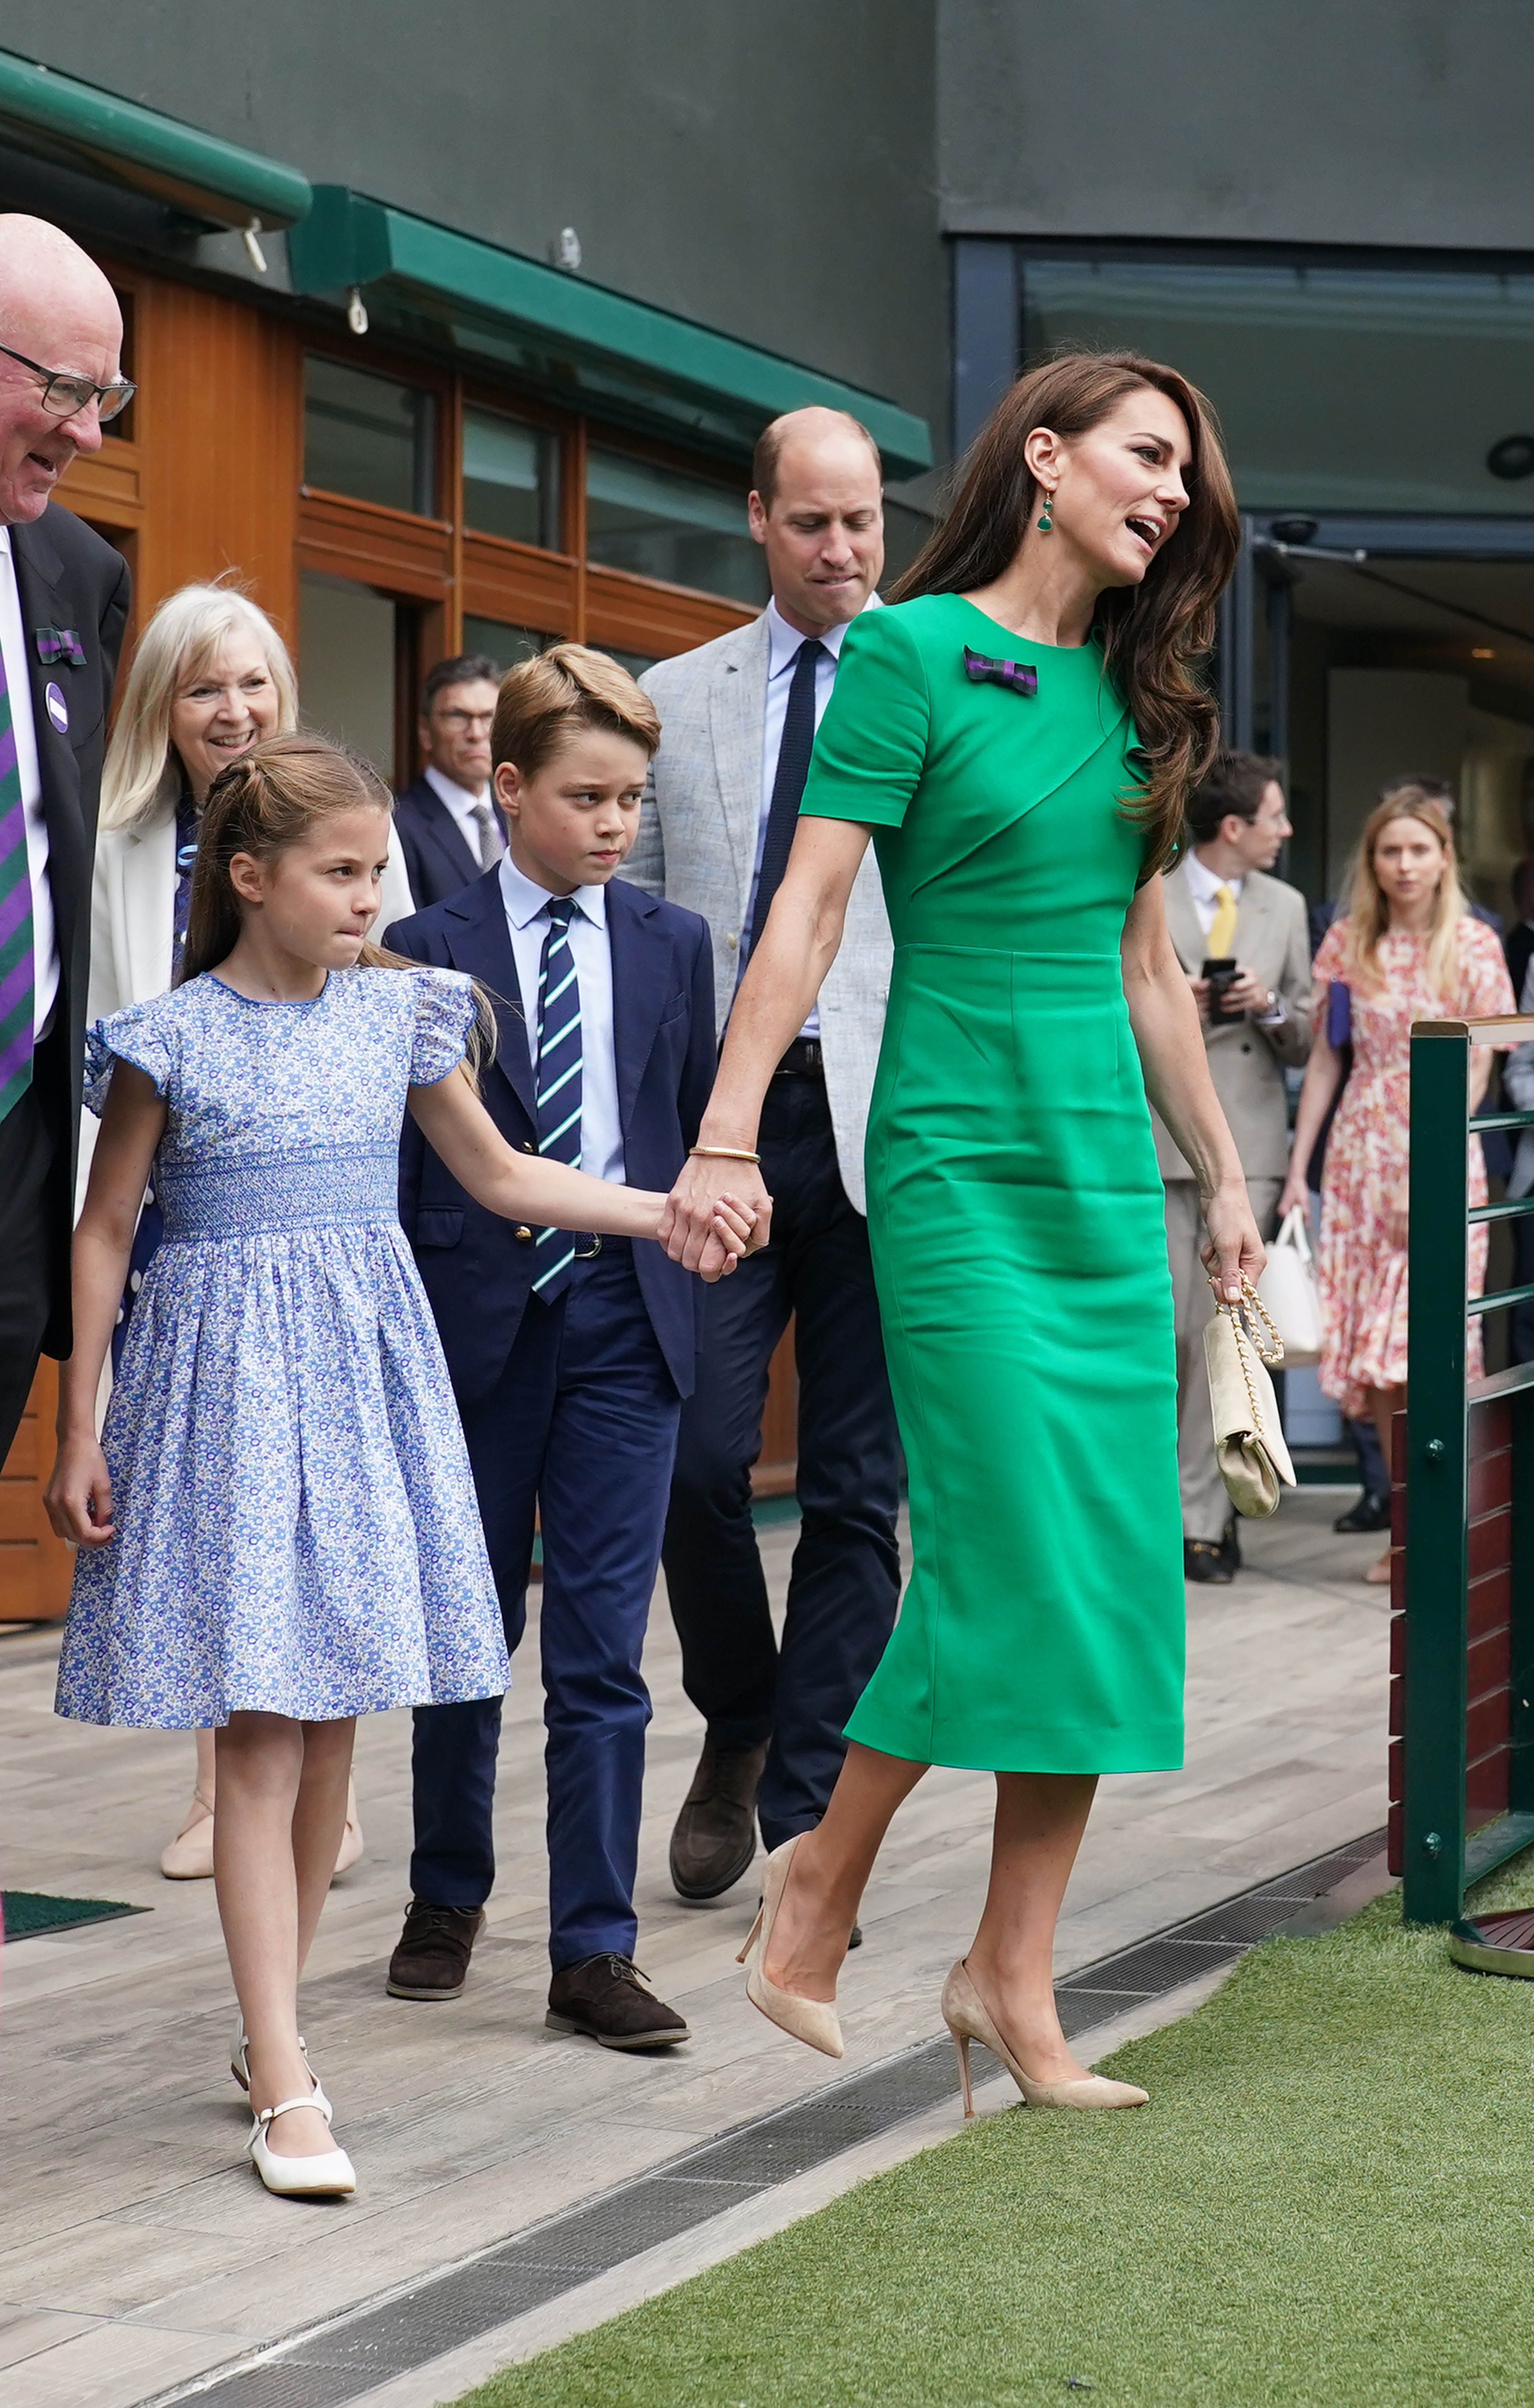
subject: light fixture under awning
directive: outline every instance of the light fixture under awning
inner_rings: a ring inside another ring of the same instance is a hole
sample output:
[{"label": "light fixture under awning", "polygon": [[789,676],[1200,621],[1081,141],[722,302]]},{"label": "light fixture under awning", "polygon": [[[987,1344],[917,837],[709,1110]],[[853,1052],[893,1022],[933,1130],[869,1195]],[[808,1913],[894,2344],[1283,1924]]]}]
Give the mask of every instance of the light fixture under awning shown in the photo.
[{"label": "light fixture under awning", "polygon": [[149,108],[10,53],[0,50],[0,139],[149,195],[203,223],[220,228],[263,229],[291,227],[308,213],[313,188],[301,173]]},{"label": "light fixture under awning", "polygon": [[781,412],[816,403],[848,411],[868,426],[893,478],[912,477],[932,465],[927,422],[892,402],[717,332],[335,185],[318,185],[311,212],[289,237],[290,265],[295,291],[338,296],[361,291],[373,322],[448,339],[462,351],[515,368],[576,408],[738,452],[749,450],[763,424]]}]

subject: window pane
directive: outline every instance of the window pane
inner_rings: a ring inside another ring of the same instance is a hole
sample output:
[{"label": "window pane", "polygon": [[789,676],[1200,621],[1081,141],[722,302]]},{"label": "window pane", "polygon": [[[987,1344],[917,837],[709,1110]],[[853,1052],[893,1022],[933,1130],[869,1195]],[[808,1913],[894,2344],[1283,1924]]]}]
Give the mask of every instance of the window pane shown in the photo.
[{"label": "window pane", "polygon": [[423,515],[434,515],[433,431],[434,414],[433,394],[311,354],[305,363],[305,482],[312,487]]},{"label": "window pane", "polygon": [[491,659],[503,674],[506,669],[538,654],[553,639],[549,635],[525,626],[466,614],[462,621],[462,653],[466,656],[478,655]]},{"label": "window pane", "polygon": [[1023,351],[1029,365],[1072,344],[1132,349],[1172,363],[1210,397],[1222,422],[1241,503],[1254,509],[1342,509],[1527,515],[1534,499],[1534,278],[1498,274],[1025,259]]},{"label": "window pane", "polygon": [[469,529],[550,549],[559,548],[558,443],[555,437],[490,411],[466,408],[463,416],[463,522]]},{"label": "window pane", "polygon": [[300,578],[300,693],[303,722],[361,752],[392,784],[395,771],[396,604],[362,585],[305,571]]},{"label": "window pane", "polygon": [[591,562],[751,603],[764,603],[769,595],[764,555],[749,536],[745,495],[709,481],[594,447],[588,453],[588,554]]}]

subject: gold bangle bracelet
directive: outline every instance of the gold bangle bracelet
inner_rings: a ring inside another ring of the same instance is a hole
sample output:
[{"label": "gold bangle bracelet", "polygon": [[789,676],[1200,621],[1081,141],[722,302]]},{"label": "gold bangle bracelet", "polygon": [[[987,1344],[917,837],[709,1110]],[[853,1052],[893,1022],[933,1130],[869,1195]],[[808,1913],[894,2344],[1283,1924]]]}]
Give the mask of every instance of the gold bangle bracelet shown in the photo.
[{"label": "gold bangle bracelet", "polygon": [[760,1165],[760,1157],[759,1153],[748,1150],[696,1145],[689,1150],[690,1156],[697,1157],[731,1159]]}]

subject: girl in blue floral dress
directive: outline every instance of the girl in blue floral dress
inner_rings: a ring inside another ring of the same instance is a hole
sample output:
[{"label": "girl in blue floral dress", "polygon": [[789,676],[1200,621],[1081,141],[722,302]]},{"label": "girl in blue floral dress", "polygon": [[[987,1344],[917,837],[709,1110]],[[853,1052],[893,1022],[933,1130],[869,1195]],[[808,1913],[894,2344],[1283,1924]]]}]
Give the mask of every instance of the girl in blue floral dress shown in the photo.
[{"label": "girl in blue floral dress", "polygon": [[[269,2190],[305,2195],[351,2192],[355,2174],[329,2132],[331,2107],[298,2040],[295,1988],[336,1860],[357,1713],[497,1695],[508,1684],[507,1658],[462,1433],[433,1318],[397,1218],[397,1152],[405,1110],[476,1201],[517,1221],[653,1238],[664,1200],[510,1150],[462,1072],[480,1022],[471,982],[454,972],[394,965],[366,946],[388,846],[390,797],[372,770],[316,738],[272,738],[217,778],[205,807],[181,985],[96,1024],[87,1089],[103,1123],[75,1245],[75,1347],[62,1376],[59,1455],[46,1501],[56,1531],[80,1547],[61,1663],[57,1711],[90,1723],[218,1729],[215,1884],[242,2020],[234,2066],[255,2113],[249,2150]],[[140,1289],[100,1444],[93,1409],[142,1196],[152,1166],[166,1231]],[[726,1204],[704,1276],[732,1268],[752,1220]]]}]

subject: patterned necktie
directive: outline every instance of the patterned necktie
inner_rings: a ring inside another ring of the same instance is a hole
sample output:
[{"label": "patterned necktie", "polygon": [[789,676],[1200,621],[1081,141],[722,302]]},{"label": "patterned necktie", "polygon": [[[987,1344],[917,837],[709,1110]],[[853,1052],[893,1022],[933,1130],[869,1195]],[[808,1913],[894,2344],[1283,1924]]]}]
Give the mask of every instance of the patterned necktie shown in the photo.
[{"label": "patterned necktie", "polygon": [[[574,896],[552,896],[546,907],[549,926],[541,960],[537,1009],[536,1120],[539,1154],[575,1168],[580,1167],[583,1058],[579,992],[569,931],[575,904]],[[576,1249],[570,1232],[547,1228],[537,1231],[538,1259],[545,1267],[535,1272],[533,1292],[550,1304],[568,1287]]]},{"label": "patterned necktie", "polygon": [[4,658],[0,653],[0,1122],[4,1120],[31,1084],[34,1064],[36,984],[32,895],[21,786]]},{"label": "patterned necktie", "polygon": [[473,815],[478,833],[479,858],[482,869],[489,869],[496,864],[503,849],[491,807],[488,801],[478,801],[473,807]]},{"label": "patterned necktie", "polygon": [[816,685],[817,663],[827,655],[827,648],[813,638],[802,643],[795,659],[774,776],[746,952],[759,940],[786,868],[794,836],[816,735]]},{"label": "patterned necktie", "polygon": [[1229,886],[1222,883],[1215,888],[1215,909],[1207,941],[1209,958],[1228,959],[1233,956],[1237,922],[1237,898]]}]

